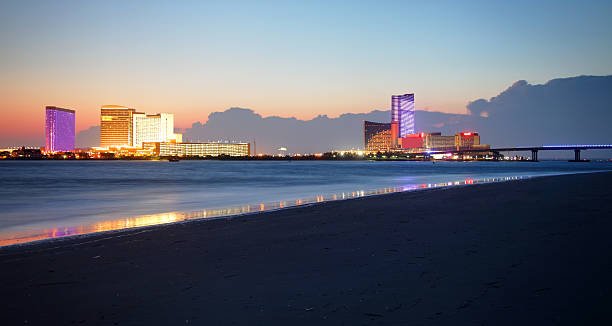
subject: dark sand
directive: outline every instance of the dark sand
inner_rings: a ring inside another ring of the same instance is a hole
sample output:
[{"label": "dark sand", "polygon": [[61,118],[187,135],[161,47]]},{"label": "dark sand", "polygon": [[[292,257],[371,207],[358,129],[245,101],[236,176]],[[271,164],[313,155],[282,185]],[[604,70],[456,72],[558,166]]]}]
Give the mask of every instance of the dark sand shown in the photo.
[{"label": "dark sand", "polygon": [[200,221],[9,248],[0,249],[1,325],[36,324],[178,325],[183,324],[316,325],[321,324],[340,325],[551,325],[612,324],[612,172],[540,178],[506,183],[478,185],[453,189],[403,193],[317,205],[224,220]]}]

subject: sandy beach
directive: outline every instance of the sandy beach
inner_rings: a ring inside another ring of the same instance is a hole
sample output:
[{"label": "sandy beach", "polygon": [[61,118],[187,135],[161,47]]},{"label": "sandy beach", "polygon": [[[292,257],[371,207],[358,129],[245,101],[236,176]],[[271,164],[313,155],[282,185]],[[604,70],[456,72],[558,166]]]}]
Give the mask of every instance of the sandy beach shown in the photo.
[{"label": "sandy beach", "polygon": [[196,324],[219,325],[547,325],[611,324],[609,309],[612,302],[612,236],[612,172],[549,177],[447,189],[394,194],[327,203],[223,220],[198,221],[12,247],[0,248],[0,289],[2,325],[58,325],[163,325]]}]

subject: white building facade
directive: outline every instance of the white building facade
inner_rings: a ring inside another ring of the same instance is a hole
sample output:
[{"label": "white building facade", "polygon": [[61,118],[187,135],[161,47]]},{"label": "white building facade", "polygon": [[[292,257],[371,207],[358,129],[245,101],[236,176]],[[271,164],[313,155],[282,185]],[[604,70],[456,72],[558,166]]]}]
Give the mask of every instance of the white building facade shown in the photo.
[{"label": "white building facade", "polygon": [[142,147],[143,142],[164,142],[176,140],[174,132],[174,118],[173,114],[165,113],[161,113],[153,115],[148,115],[144,113],[136,112],[133,115],[133,141],[132,146],[137,147]]},{"label": "white building facade", "polygon": [[225,155],[230,156],[246,156],[250,155],[250,143],[173,143],[164,142],[160,143],[155,143],[155,151],[158,156],[195,156],[200,157]]}]

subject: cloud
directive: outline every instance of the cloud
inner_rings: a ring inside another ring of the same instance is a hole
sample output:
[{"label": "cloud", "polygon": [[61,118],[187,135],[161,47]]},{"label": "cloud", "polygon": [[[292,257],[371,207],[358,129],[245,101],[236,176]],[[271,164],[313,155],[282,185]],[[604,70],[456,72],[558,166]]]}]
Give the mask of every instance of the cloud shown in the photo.
[{"label": "cloud", "polygon": [[518,81],[496,96],[488,100],[479,99],[469,103],[467,109],[470,114],[461,118],[455,127],[466,129],[472,128],[480,132],[483,141],[500,146],[508,146],[577,143],[612,143],[612,132],[608,125],[612,118],[610,107],[612,100],[612,76],[579,76],[568,78],[554,79],[542,85],[532,85],[523,80]]},{"label": "cloud", "polygon": [[93,126],[89,128],[81,131],[76,134],[75,145],[78,148],[83,148],[90,147],[99,146],[100,140],[100,126]]},{"label": "cloud", "polygon": [[264,117],[250,109],[240,108],[231,108],[222,112],[215,112],[210,114],[206,123],[195,125],[185,131],[184,138],[190,141],[243,141],[256,142],[258,152],[275,153],[277,148],[286,147],[291,153],[313,153],[338,149],[363,147],[362,120],[368,120],[385,121],[390,119],[390,111],[374,111],[363,114],[344,114],[337,118],[330,118],[326,115],[321,115],[309,120],[300,120],[293,117],[285,118],[276,116]]},{"label": "cloud", "polygon": [[487,100],[483,99],[478,99],[478,100],[471,102],[467,105],[467,109],[469,113],[469,114],[479,116],[488,107],[489,103]]},{"label": "cloud", "polygon": [[[579,143],[612,143],[612,129],[608,125],[612,118],[612,112],[609,108],[612,101],[612,76],[581,76],[552,80],[542,85],[532,85],[521,79],[490,99],[478,99],[467,104],[468,114],[453,114],[416,110],[416,131],[432,132],[437,131],[450,135],[464,131],[479,131],[482,142],[498,146],[526,146],[548,144]],[[362,120],[385,122],[390,120],[390,112],[377,110],[361,114],[344,114],[337,118],[332,118],[322,115],[310,120],[298,120],[294,118],[264,117],[249,109],[233,108],[226,111],[212,113],[206,123],[185,131],[190,139],[256,140],[259,152],[274,152],[276,148],[287,147],[290,152],[319,152],[335,149],[343,149],[363,147]]]},{"label": "cloud", "polygon": [[[432,132],[437,131],[450,135],[464,131],[479,131],[482,142],[498,146],[521,146],[572,143],[612,143],[612,130],[609,126],[612,116],[610,105],[612,101],[612,76],[581,76],[552,80],[542,85],[532,85],[523,80],[517,81],[498,95],[488,100],[480,98],[467,104],[468,114],[453,114],[416,110],[416,132]],[[184,130],[184,139],[190,141],[256,141],[258,152],[275,153],[277,148],[286,147],[291,153],[314,153],[337,149],[363,148],[363,120],[386,122],[390,120],[390,111],[378,110],[360,114],[346,113],[336,118],[320,115],[310,120],[303,120],[274,116],[264,117],[250,109],[242,108],[231,108],[225,111],[211,113],[206,123],[194,122],[191,127]],[[99,127],[92,127],[79,133],[77,140],[78,146],[97,146],[99,139]]]}]

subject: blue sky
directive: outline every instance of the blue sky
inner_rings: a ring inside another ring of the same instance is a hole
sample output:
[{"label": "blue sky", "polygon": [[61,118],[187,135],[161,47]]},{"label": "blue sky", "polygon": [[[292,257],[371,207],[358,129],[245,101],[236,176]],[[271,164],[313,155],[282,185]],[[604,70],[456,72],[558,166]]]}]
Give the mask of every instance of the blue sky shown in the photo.
[{"label": "blue sky", "polygon": [[310,118],[319,114],[334,116],[346,112],[361,112],[388,108],[391,94],[416,92],[417,109],[463,113],[467,103],[478,98],[494,96],[517,80],[524,79],[532,83],[542,83],[553,78],[581,75],[606,75],[612,73],[612,2],[544,1],[261,1],[255,2],[229,1],[3,1],[0,5],[0,41],[3,49],[0,55],[0,110],[17,111],[39,117],[45,104],[77,108],[77,130],[97,124],[99,106],[103,104],[121,104],[149,112],[174,112],[179,126],[185,127],[196,121],[204,121],[210,112],[224,110],[232,106],[249,107],[262,114]]}]

